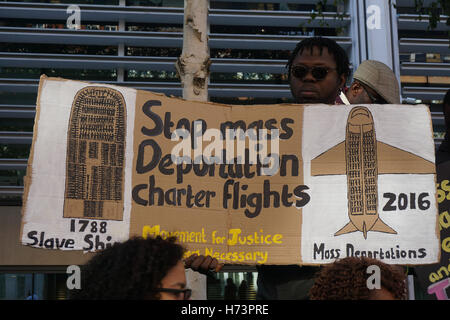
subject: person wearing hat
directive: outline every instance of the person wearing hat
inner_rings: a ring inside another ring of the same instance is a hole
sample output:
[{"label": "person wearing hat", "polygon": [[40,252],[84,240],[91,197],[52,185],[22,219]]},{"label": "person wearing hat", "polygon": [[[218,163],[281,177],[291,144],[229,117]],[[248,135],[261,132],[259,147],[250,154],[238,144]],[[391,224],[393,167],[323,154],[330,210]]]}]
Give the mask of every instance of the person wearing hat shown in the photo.
[{"label": "person wearing hat", "polygon": [[360,64],[355,73],[353,78],[353,82],[346,92],[339,95],[339,97],[343,104],[400,104],[399,83],[393,71],[384,63],[374,60],[365,60]]}]

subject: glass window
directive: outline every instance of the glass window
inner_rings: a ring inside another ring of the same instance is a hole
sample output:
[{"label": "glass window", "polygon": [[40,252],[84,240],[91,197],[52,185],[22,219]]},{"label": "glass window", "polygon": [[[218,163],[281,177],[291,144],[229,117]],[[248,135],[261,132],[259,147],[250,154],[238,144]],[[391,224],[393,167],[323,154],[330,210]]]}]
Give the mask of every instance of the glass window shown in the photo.
[{"label": "glass window", "polygon": [[270,104],[295,103],[294,102],[293,98],[267,98],[245,97],[211,97],[210,100],[212,102],[237,105],[237,104],[241,105]]},{"label": "glass window", "polygon": [[66,285],[67,275],[65,274],[28,273],[20,273],[16,274],[8,273],[0,273],[0,300],[63,300],[69,298],[69,290]]},{"label": "glass window", "polygon": [[183,8],[184,6],[184,0],[127,0],[126,3],[127,6],[144,6],[153,7],[151,6],[160,7],[176,7]]},{"label": "glass window", "polygon": [[259,59],[282,60],[286,60],[286,63],[290,55],[290,50],[261,50],[241,49],[222,48],[218,49],[211,49],[210,54],[211,58],[220,58],[243,59]]},{"label": "glass window", "polygon": [[0,299],[5,300],[24,300],[30,297],[31,299],[31,294],[33,291],[33,278],[31,274],[0,274]]},{"label": "glass window", "polygon": [[127,56],[145,56],[172,57],[178,57],[182,54],[182,49],[180,48],[162,48],[142,47],[126,47],[125,51]]},{"label": "glass window", "polygon": [[[44,29],[69,29],[67,26],[67,22],[63,20],[40,20],[18,19],[2,19],[2,26],[7,27],[35,28]],[[97,23],[96,22],[92,23],[80,24],[80,29],[85,30],[93,30],[114,31],[118,31],[118,26],[117,22],[107,22]]]},{"label": "glass window", "polygon": [[183,25],[181,24],[166,24],[136,23],[127,23],[125,29],[128,31],[150,32],[178,32],[182,33],[183,31]]},{"label": "glass window", "polygon": [[23,68],[7,67],[0,69],[0,77],[3,78],[34,79],[38,79],[43,74],[44,74],[50,77],[60,77],[68,79],[79,80],[96,80],[115,81],[117,77],[117,73],[115,69],[105,70],[72,69],[63,69],[41,68]]},{"label": "glass window", "polygon": [[257,35],[264,35],[299,36],[336,36],[342,30],[334,28],[308,28],[300,24],[298,27],[286,27],[254,26],[213,25],[210,26],[210,34],[238,34],[242,35],[246,34]]},{"label": "glass window", "polygon": [[24,144],[0,144],[0,152],[2,156],[1,158],[8,158],[17,159],[28,158],[31,146],[32,145]]},{"label": "glass window", "polygon": [[0,51],[3,52],[31,53],[38,53],[63,54],[96,55],[117,55],[118,51],[117,46],[97,46],[75,45],[53,44],[38,44],[4,43],[0,43]]},{"label": "glass window", "polygon": [[[22,206],[22,196],[20,195],[14,195],[4,194],[0,194],[0,206]],[[0,295],[1,297],[1,293]]]},{"label": "glass window", "polygon": [[[65,4],[98,4],[98,0],[14,0],[10,1],[6,0],[6,2],[19,2],[46,3],[53,3],[58,4],[56,3]],[[119,0],[102,0],[102,4],[107,5],[117,5],[119,4]]]},{"label": "glass window", "polygon": [[0,119],[0,131],[22,131],[27,132],[25,131],[32,132],[33,130],[34,122],[34,118],[17,118],[13,119],[4,118]]},{"label": "glass window", "polygon": [[23,170],[0,170],[0,186],[22,186],[24,185],[23,178],[25,175],[26,171],[25,169]]},{"label": "glass window", "polygon": [[214,280],[208,276],[207,283],[207,300],[256,300],[257,284],[256,282],[257,278],[257,272],[219,272]]},{"label": "glass window", "polygon": [[210,73],[210,79],[212,83],[251,83],[274,84],[287,84],[287,76],[280,74],[266,73],[244,72],[238,72],[234,73]]},{"label": "glass window", "polygon": [[[276,3],[276,1],[272,1],[275,3],[269,3],[247,2],[229,1],[221,0],[223,1],[212,0],[210,6],[213,9],[245,10],[275,11],[306,11],[310,12],[316,9],[316,5],[313,3],[300,4],[290,3]],[[331,1],[325,6],[324,11],[331,12],[336,12],[337,8]]]},{"label": "glass window", "polygon": [[10,104],[15,105],[35,105],[37,97],[37,90],[34,92],[8,92],[6,91],[0,92],[0,104],[2,105],[6,105]]},{"label": "glass window", "polygon": [[176,72],[168,71],[153,71],[149,70],[145,71],[139,70],[128,70],[126,74],[126,76],[125,80],[128,81],[156,81],[160,82],[164,81],[177,82],[179,81],[179,78]]}]

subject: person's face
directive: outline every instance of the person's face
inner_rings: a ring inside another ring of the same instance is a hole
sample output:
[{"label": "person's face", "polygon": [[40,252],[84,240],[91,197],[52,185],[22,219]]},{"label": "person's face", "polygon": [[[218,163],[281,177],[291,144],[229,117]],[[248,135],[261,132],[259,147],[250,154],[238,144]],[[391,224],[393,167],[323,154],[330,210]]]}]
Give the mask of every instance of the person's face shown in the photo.
[{"label": "person's face", "polygon": [[[338,76],[336,69],[336,63],[333,55],[329,53],[327,48],[323,48],[321,55],[319,47],[313,47],[312,54],[310,49],[304,49],[302,53],[297,55],[292,64],[290,78],[290,86],[291,92],[297,103],[317,103],[334,104],[336,98],[339,93],[339,90],[344,86],[346,79],[344,75]],[[324,67],[328,69],[328,72],[322,80],[316,79],[312,74],[311,69],[301,78],[294,76],[292,69],[297,66],[302,66],[310,68],[315,67]]]},{"label": "person's face", "polygon": [[347,93],[347,97],[351,105],[352,104],[371,104],[372,102],[366,91],[364,89],[358,82],[353,82],[349,89]]},{"label": "person's face", "polygon": [[[173,267],[161,281],[161,288],[170,289],[179,289],[181,290],[186,288],[186,281],[185,270],[183,262],[179,261],[176,266]],[[183,300],[185,295],[181,292],[178,293],[174,292],[160,292],[160,300]]]},{"label": "person's face", "polygon": [[350,87],[347,93],[347,97],[351,105],[352,104],[385,104],[387,103],[376,91],[369,87],[358,82],[359,81],[354,81]]}]

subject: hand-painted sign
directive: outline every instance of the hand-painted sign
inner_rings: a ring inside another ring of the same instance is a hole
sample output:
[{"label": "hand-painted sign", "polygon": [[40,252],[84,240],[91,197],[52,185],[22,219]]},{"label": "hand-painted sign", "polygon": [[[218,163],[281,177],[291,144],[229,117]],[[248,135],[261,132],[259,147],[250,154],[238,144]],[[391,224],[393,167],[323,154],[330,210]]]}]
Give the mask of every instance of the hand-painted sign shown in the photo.
[{"label": "hand-painted sign", "polygon": [[235,106],[187,101],[127,88],[43,77],[40,84],[33,142],[26,179],[21,236],[21,243],[39,248],[96,251],[133,236],[176,235],[191,253],[210,255],[225,263],[240,264],[324,264],[346,256],[372,256],[389,263],[424,264],[438,261],[439,251],[435,189],[434,147],[429,110],[426,106],[371,106],[281,105]]},{"label": "hand-painted sign", "polygon": [[424,294],[431,298],[441,300],[449,300],[450,296],[450,212],[450,162],[444,162],[436,166],[437,176],[437,195],[439,207],[439,224],[441,244],[441,258],[439,263],[425,266],[416,267],[415,271],[418,276]]}]

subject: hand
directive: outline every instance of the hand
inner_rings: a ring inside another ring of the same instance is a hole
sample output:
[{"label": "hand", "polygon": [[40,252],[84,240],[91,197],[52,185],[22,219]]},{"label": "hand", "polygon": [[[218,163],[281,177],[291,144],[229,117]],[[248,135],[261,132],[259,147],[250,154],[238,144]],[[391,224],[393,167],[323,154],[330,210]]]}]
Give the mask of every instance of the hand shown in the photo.
[{"label": "hand", "polygon": [[210,256],[205,256],[201,255],[199,256],[196,254],[194,254],[185,259],[185,267],[206,275],[210,274],[211,276],[211,272],[217,272],[221,270],[224,265],[224,264],[219,263],[217,259],[213,258]]}]

